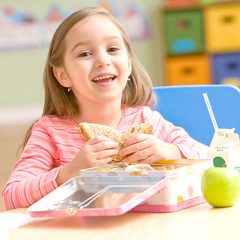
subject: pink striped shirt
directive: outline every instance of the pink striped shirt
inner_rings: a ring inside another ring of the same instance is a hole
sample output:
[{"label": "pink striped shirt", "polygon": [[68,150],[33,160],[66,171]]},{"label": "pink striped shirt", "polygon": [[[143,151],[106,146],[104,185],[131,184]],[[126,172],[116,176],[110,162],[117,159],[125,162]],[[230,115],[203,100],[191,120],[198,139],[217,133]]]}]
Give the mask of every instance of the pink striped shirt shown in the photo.
[{"label": "pink striped shirt", "polygon": [[[6,209],[20,208],[29,206],[49,193],[58,187],[56,182],[56,178],[58,174],[60,167],[73,159],[86,141],[83,135],[76,131],[77,123],[70,119],[53,116],[43,116],[34,125],[31,136],[14,169],[3,191],[3,198]],[[185,157],[194,159],[201,158],[206,158],[208,148],[193,139],[181,128],[175,126],[171,123],[167,121],[157,112],[152,110],[148,107],[141,107],[137,108],[125,108],[117,129],[123,133],[129,126],[135,123],[149,122],[153,127],[153,134],[164,141],[177,145]]]}]

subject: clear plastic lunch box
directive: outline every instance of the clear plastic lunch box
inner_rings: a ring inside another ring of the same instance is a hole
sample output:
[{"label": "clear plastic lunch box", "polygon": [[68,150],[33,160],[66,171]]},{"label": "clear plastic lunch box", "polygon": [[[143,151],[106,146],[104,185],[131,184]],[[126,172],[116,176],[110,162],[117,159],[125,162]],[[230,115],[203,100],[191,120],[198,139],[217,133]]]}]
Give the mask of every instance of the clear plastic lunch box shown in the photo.
[{"label": "clear plastic lunch box", "polygon": [[95,167],[80,171],[80,175],[71,179],[38,201],[27,209],[32,217],[62,217],[71,215],[84,216],[111,216],[124,214],[129,211],[138,212],[172,212],[204,202],[201,192],[200,186],[202,171],[213,165],[211,160],[164,160],[150,166],[155,170],[133,168],[127,172],[125,163],[108,164],[103,166]]}]

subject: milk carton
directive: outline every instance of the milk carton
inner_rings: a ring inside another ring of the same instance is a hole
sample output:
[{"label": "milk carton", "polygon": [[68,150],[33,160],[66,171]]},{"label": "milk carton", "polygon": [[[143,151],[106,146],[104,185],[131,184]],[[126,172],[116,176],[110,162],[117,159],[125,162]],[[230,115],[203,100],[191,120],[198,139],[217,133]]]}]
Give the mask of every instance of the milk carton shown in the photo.
[{"label": "milk carton", "polygon": [[239,135],[236,133],[234,133],[234,129],[217,129],[214,135],[210,145],[210,149],[208,155],[208,157],[214,161],[214,165],[220,167],[225,167],[223,166],[232,167],[240,167],[240,146]]}]

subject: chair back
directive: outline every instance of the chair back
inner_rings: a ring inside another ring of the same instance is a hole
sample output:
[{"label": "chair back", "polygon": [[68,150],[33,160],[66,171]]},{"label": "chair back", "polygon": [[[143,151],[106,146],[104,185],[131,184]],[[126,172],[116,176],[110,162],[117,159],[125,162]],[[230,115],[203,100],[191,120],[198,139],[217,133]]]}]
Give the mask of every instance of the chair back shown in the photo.
[{"label": "chair back", "polygon": [[229,128],[227,129],[235,128],[235,132],[240,133],[240,92],[239,88],[229,85],[186,85],[182,86],[164,86],[154,87],[154,91],[157,97],[157,103],[154,109],[160,112],[164,118],[170,121],[176,125],[182,127],[195,139],[207,145],[210,145],[214,132],[214,128],[206,105],[204,100],[203,93],[207,93],[211,105],[217,122],[218,128]]}]

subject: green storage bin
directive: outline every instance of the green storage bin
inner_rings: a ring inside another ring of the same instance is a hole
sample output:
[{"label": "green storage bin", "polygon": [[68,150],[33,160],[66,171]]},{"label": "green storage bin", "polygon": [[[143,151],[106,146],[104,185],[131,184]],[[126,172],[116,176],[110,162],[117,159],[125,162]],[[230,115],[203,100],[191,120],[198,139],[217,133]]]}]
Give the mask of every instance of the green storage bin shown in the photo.
[{"label": "green storage bin", "polygon": [[179,9],[177,10],[166,10],[164,13],[164,25],[166,41],[167,51],[168,55],[175,55],[195,53],[202,53],[204,50],[204,44],[203,21],[203,15],[201,9]]}]

